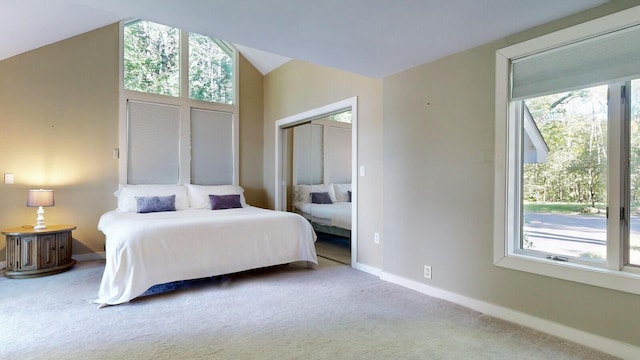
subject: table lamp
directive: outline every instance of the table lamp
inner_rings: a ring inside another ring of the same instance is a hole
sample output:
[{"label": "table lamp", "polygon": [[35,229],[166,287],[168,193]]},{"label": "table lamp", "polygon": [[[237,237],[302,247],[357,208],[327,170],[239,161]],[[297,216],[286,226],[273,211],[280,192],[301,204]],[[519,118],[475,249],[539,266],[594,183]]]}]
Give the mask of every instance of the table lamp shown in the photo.
[{"label": "table lamp", "polygon": [[48,190],[40,189],[38,190],[29,190],[27,202],[27,207],[38,207],[37,213],[36,224],[34,227],[34,230],[39,230],[47,228],[44,222],[44,214],[45,212],[43,207],[55,206],[54,195],[53,190]]}]

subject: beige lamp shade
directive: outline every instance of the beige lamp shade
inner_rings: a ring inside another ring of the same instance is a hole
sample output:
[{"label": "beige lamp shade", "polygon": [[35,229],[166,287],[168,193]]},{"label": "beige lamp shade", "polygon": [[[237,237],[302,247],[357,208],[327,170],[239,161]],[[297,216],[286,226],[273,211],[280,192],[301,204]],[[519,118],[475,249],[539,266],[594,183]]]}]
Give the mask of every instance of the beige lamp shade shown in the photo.
[{"label": "beige lamp shade", "polygon": [[35,230],[41,230],[46,229],[46,225],[44,223],[44,207],[49,207],[55,205],[54,194],[53,190],[48,190],[40,189],[38,190],[29,190],[27,202],[27,207],[38,207],[37,213],[36,224],[34,227]]},{"label": "beige lamp shade", "polygon": [[38,190],[29,190],[27,202],[27,207],[49,207],[55,205],[54,194],[53,190],[48,190],[40,189]]}]

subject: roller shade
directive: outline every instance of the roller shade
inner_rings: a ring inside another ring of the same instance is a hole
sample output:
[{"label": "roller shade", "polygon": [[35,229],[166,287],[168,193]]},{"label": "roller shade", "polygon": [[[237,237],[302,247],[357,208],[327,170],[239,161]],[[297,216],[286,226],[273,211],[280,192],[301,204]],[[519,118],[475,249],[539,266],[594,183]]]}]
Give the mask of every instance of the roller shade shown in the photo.
[{"label": "roller shade", "polygon": [[351,129],[335,127],[325,125],[323,138],[324,148],[324,183],[351,183],[352,172],[351,165],[352,155],[351,138],[352,136]]},{"label": "roller shade", "polygon": [[180,118],[179,107],[175,106],[128,100],[128,159],[127,180],[128,184],[177,184],[179,177],[179,146]]},{"label": "roller shade", "polygon": [[301,184],[323,184],[323,126],[308,123],[304,125],[298,126],[293,128],[293,181],[294,185]]},{"label": "roller shade", "polygon": [[521,58],[512,60],[512,83],[511,96],[512,100],[518,100],[598,85],[614,80],[625,80],[640,77],[640,26],[632,27],[601,35]]},{"label": "roller shade", "polygon": [[198,109],[191,109],[191,183],[203,185],[222,185],[234,183],[234,173],[233,114],[224,112]]}]

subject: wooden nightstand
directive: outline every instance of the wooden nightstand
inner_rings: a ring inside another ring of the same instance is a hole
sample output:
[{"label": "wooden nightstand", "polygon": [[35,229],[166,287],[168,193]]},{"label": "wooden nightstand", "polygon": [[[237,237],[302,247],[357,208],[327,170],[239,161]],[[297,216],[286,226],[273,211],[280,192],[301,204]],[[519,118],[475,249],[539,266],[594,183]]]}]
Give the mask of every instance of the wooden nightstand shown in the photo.
[{"label": "wooden nightstand", "polygon": [[48,225],[46,229],[38,230],[31,228],[20,227],[4,229],[0,232],[6,236],[6,268],[5,275],[9,278],[16,279],[37,277],[55,274],[66,271],[76,263],[72,258],[72,231],[77,227],[73,225]]}]

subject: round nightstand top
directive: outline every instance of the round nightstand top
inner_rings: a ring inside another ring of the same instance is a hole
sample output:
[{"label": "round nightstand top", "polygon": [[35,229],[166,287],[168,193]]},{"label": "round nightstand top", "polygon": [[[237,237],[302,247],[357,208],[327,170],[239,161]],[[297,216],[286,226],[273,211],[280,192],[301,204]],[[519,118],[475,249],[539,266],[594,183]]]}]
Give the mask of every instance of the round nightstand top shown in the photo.
[{"label": "round nightstand top", "polygon": [[27,226],[17,227],[4,229],[0,232],[4,235],[24,235],[39,234],[56,233],[66,231],[70,231],[76,229],[76,225],[63,224],[65,225],[47,225],[47,227],[43,229],[38,230],[34,230],[32,226]]}]

